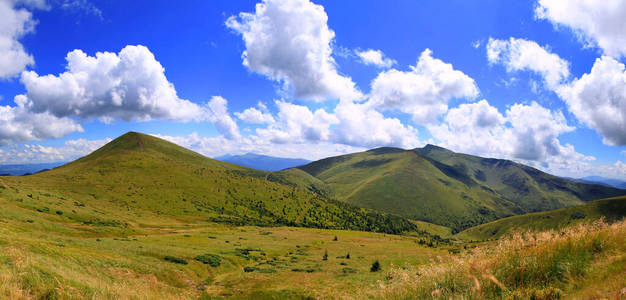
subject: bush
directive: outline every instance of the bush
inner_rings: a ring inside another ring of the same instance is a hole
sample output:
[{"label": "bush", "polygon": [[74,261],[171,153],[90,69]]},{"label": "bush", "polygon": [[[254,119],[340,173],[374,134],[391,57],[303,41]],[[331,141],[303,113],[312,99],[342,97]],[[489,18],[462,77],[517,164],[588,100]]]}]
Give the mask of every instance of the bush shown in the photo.
[{"label": "bush", "polygon": [[325,261],[328,260],[328,254],[326,250],[323,256],[323,260]]},{"label": "bush", "polygon": [[180,258],[169,256],[165,256],[164,259],[165,260],[173,263],[186,265],[189,263],[185,260]]},{"label": "bush", "polygon": [[207,264],[211,266],[212,267],[217,267],[221,265],[221,259],[219,256],[212,254],[204,254],[195,257],[195,260],[204,263],[202,264]]},{"label": "bush", "polygon": [[378,260],[376,260],[372,265],[370,269],[371,272],[377,272],[381,270],[381,268],[380,264]]}]

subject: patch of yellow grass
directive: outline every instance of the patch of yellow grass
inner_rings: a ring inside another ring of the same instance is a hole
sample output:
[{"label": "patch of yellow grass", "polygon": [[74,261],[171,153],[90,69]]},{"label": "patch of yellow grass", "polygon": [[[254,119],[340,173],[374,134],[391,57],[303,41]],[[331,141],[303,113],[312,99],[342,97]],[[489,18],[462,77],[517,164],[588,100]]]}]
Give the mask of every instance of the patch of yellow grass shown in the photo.
[{"label": "patch of yellow grass", "polygon": [[[518,299],[555,299],[576,294],[583,298],[619,298],[626,285],[626,220],[610,224],[601,220],[591,223],[581,224],[557,231],[533,232],[519,232],[494,244],[476,248],[459,255],[434,260],[429,264],[419,267],[410,267],[394,268],[387,273],[387,280],[379,282],[378,286],[363,289],[357,298],[406,299],[439,298],[480,299],[500,297]],[[607,262],[611,267],[607,269]]]}]

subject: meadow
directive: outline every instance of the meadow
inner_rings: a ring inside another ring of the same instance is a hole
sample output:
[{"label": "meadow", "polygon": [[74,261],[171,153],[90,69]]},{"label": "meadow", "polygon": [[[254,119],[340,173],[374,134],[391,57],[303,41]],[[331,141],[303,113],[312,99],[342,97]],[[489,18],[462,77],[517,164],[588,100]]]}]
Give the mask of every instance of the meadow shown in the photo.
[{"label": "meadow", "polygon": [[502,219],[454,235],[452,228],[373,211],[328,198],[329,186],[304,171],[295,169],[276,173],[259,171],[215,161],[157,138],[130,132],[87,156],[60,168],[24,177],[0,176],[0,299],[413,299],[417,298],[464,299],[503,298],[535,299],[624,297],[626,266],[626,223],[621,220],[625,197],[592,202],[567,209]]}]

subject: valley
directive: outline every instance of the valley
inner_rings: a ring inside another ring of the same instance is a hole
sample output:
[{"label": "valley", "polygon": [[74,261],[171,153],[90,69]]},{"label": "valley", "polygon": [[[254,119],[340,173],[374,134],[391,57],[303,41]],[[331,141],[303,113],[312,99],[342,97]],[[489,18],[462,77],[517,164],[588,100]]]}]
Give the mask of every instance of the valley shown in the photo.
[{"label": "valley", "polygon": [[[475,299],[484,294],[476,290],[471,269],[460,270],[452,286],[445,278],[452,261],[467,269],[471,261],[487,264],[487,253],[520,231],[547,231],[581,225],[598,234],[610,229],[623,230],[625,196],[592,202],[594,193],[603,197],[621,192],[607,187],[573,183],[508,161],[484,161],[431,147],[413,150],[385,148],[322,160],[294,169],[277,172],[265,172],[209,159],[192,151],[148,135],[129,132],[87,156],[60,167],[29,176],[0,178],[0,294],[3,298],[180,299],[214,298],[259,299],[413,298],[428,292],[436,299],[461,294]],[[580,285],[551,280],[535,292],[551,288],[579,293],[590,292],[601,276],[624,274],[626,253],[617,237],[606,235],[607,246],[581,267],[590,270]],[[487,277],[479,279],[489,295],[530,295],[526,285],[503,289]],[[518,174],[528,189],[527,198],[499,180],[507,174]],[[614,268],[609,275],[596,270],[610,260]],[[439,270],[423,280],[413,276],[433,268]],[[433,284],[407,287],[402,278]],[[568,207],[560,210],[527,214],[523,212]],[[496,273],[504,286],[514,284]],[[613,223],[596,227],[598,219]],[[515,213],[522,215],[498,219]],[[372,270],[377,262],[380,270]]]}]

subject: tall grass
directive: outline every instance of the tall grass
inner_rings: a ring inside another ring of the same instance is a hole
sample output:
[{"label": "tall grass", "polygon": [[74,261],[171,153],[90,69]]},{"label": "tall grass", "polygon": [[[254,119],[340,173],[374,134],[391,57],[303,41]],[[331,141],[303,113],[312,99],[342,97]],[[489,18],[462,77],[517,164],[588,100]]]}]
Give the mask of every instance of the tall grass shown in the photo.
[{"label": "tall grass", "polygon": [[[585,293],[587,289],[596,289],[605,280],[613,281],[614,290],[603,291],[604,295],[593,295],[613,298],[626,297],[623,290],[626,286],[626,221],[609,224],[601,220],[591,223],[581,224],[557,231],[515,233],[491,246],[474,248],[458,256],[436,259],[429,264],[418,268],[394,268],[388,272],[386,281],[381,281],[379,287],[363,292],[363,297],[391,299],[422,299],[426,298],[445,299],[492,299],[496,298],[517,299],[557,299],[579,293]],[[605,265],[612,265],[610,270]]]}]

